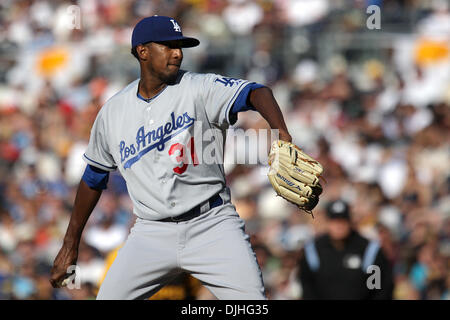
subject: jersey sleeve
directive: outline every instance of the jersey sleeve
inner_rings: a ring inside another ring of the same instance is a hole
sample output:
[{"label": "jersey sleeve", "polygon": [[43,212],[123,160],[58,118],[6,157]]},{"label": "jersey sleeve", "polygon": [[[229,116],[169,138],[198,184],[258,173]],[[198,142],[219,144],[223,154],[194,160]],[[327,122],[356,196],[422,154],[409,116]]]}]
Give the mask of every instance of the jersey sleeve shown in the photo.
[{"label": "jersey sleeve", "polygon": [[234,124],[237,120],[238,113],[250,110],[256,111],[256,109],[251,103],[249,98],[251,91],[256,89],[265,87],[266,86],[253,82],[246,84],[244,88],[240,92],[238,96],[234,102],[232,107],[229,113],[230,124]]},{"label": "jersey sleeve", "polygon": [[84,161],[88,164],[103,170],[108,171],[113,171],[117,169],[117,166],[109,150],[107,139],[107,133],[105,129],[104,121],[102,115],[102,109],[98,114],[96,119],[91,130],[89,143],[86,151],[83,156]]},{"label": "jersey sleeve", "polygon": [[203,94],[206,113],[210,122],[222,126],[228,124],[232,124],[236,121],[230,118],[230,112],[241,91],[249,84],[249,81],[241,79],[225,77],[217,74],[206,74],[204,79],[203,88]]}]

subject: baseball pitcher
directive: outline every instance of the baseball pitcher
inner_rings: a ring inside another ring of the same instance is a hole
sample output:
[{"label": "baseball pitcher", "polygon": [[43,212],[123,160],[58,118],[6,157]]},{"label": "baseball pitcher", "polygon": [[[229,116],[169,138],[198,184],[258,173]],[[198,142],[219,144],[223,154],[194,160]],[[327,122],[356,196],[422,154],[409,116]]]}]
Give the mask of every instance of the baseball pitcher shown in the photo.
[{"label": "baseball pitcher", "polygon": [[[109,270],[99,290],[97,299],[147,299],[183,271],[200,280],[218,299],[266,299],[262,276],[242,221],[230,200],[231,196],[225,181],[223,161],[204,161],[201,150],[213,143],[216,158],[223,159],[223,136],[226,129],[237,121],[237,113],[249,110],[257,110],[273,129],[279,129],[279,140],[274,142],[269,156],[271,167],[269,179],[278,194],[310,213],[317,203],[321,189],[318,177],[322,174],[322,167],[293,144],[279,107],[269,88],[256,83],[214,74],[199,74],[179,69],[183,59],[183,49],[200,45],[197,39],[183,36],[181,28],[175,19],[163,16],[150,16],[138,22],[133,31],[131,40],[132,52],[140,64],[140,78],[131,83],[106,102],[99,112],[92,128],[89,143],[83,158],[87,165],[79,185],[71,217],[62,246],[54,262],[50,281],[54,287],[61,287],[68,276],[67,267],[76,264],[79,244],[84,226],[107,184],[109,172],[118,169],[125,180],[137,219],[127,239]],[[218,139],[202,139],[202,135],[211,130]]]}]

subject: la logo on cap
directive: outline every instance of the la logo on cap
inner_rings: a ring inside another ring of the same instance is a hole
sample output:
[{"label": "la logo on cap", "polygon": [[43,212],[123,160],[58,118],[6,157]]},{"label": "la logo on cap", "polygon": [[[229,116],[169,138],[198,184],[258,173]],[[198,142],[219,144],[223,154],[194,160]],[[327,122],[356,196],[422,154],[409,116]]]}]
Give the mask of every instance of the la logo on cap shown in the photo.
[{"label": "la logo on cap", "polygon": [[181,32],[181,28],[178,24],[174,19],[170,19],[170,20],[172,23],[174,27],[174,30],[177,32]]}]

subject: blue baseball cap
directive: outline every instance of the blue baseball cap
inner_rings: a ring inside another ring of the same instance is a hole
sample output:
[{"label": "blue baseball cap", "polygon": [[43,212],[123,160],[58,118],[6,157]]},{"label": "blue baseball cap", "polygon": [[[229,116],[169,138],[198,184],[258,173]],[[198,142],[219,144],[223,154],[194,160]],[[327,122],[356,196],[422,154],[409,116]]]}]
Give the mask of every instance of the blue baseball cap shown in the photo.
[{"label": "blue baseball cap", "polygon": [[182,33],[181,28],[175,19],[170,17],[154,15],[154,16],[147,17],[139,21],[133,29],[131,43],[133,48],[140,44],[143,44],[149,42],[158,42],[174,40],[181,40],[184,48],[199,46],[200,41],[194,38],[188,37],[184,37]]}]

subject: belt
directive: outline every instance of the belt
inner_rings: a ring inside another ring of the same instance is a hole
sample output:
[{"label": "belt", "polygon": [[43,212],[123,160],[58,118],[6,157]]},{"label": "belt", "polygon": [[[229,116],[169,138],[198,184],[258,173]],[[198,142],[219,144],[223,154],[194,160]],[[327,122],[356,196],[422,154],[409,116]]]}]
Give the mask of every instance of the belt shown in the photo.
[{"label": "belt", "polygon": [[216,194],[216,195],[212,197],[206,202],[202,203],[195,207],[185,213],[182,214],[175,217],[170,217],[163,219],[157,221],[164,222],[180,222],[187,221],[196,217],[208,211],[213,208],[217,207],[223,204],[223,201],[219,194]]}]

